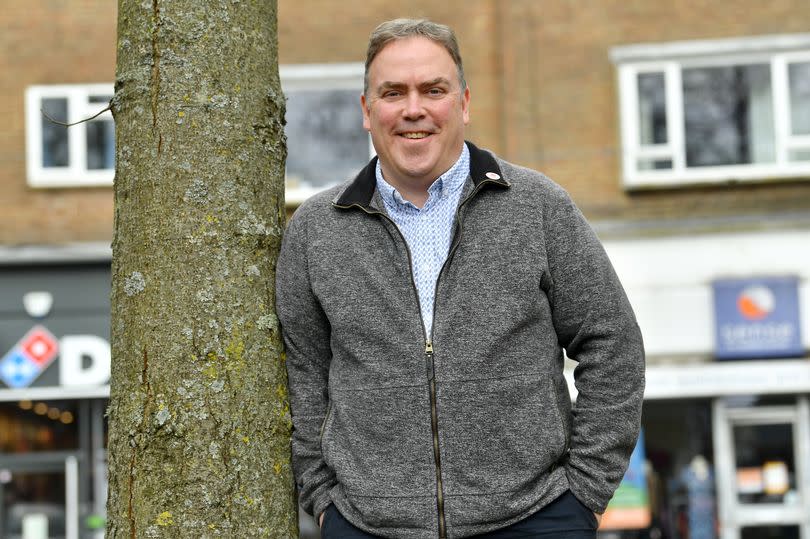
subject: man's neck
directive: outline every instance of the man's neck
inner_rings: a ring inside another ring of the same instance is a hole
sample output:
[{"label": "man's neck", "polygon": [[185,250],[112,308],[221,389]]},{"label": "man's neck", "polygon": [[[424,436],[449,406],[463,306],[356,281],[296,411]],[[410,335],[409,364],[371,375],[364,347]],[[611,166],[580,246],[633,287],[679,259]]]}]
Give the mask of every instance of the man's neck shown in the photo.
[{"label": "man's neck", "polygon": [[385,168],[382,167],[383,178],[397,191],[402,198],[420,209],[425,205],[429,197],[428,188],[435,182],[438,177],[431,180],[425,180],[422,182],[404,182],[393,180],[389,180],[386,175]]},{"label": "man's neck", "polygon": [[429,198],[429,188],[441,177],[458,164],[465,150],[463,145],[456,158],[451,164],[449,168],[445,170],[435,177],[431,178],[398,178],[394,175],[387,172],[385,166],[382,161],[379,162],[381,174],[384,180],[396,190],[403,199],[409,202],[418,208],[423,208]]}]

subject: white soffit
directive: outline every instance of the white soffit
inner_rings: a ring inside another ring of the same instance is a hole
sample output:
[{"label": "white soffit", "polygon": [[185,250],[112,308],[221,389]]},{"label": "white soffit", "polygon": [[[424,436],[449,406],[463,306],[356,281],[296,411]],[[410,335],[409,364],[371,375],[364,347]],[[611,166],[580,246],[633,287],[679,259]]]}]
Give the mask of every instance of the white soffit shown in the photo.
[{"label": "white soffit", "polygon": [[621,63],[645,61],[657,61],[676,58],[681,59],[702,56],[718,56],[743,53],[782,52],[801,50],[810,48],[810,33],[801,33],[797,34],[781,34],[757,36],[747,36],[728,38],[700,40],[678,41],[659,43],[646,43],[622,45],[611,48],[609,54],[612,63]]},{"label": "white soffit", "polygon": [[714,348],[714,322],[712,292],[712,281],[719,278],[744,278],[766,276],[796,275],[799,279],[799,299],[804,346],[810,348],[810,229],[689,235],[605,241],[605,246],[634,308],[645,339],[645,345],[648,355],[710,354]]}]

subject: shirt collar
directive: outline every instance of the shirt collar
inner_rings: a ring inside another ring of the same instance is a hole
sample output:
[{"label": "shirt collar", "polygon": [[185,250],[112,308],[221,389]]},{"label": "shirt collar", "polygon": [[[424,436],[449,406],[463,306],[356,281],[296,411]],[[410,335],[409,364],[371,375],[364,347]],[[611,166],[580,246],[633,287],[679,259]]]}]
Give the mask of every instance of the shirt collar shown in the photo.
[{"label": "shirt collar", "polygon": [[[461,188],[470,174],[470,152],[465,142],[460,156],[453,166],[435,180],[428,189],[428,199],[423,208],[427,208],[434,200],[451,195]],[[398,191],[383,178],[381,166],[378,159],[375,167],[376,185],[385,205],[394,208],[402,206],[408,206],[419,209],[403,198]]]}]

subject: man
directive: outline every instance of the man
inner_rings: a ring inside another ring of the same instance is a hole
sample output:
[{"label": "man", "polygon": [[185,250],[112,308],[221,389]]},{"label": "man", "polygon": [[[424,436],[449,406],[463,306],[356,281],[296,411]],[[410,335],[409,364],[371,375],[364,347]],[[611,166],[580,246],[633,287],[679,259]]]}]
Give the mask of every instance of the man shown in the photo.
[{"label": "man", "polygon": [[[355,179],[310,199],[297,210],[286,231],[277,270],[277,303],[286,346],[293,424],[293,460],[301,502],[321,523],[323,538],[594,537],[598,519],[622,476],[638,434],[643,387],[643,345],[631,308],[598,240],[564,190],[539,173],[508,163],[463,140],[471,102],[455,37],[448,27],[430,22],[400,19],[383,23],[371,34],[366,63],[366,86],[361,101],[365,128],[370,132],[377,156]],[[563,375],[563,350],[578,363],[575,375],[579,396],[573,409]]]}]

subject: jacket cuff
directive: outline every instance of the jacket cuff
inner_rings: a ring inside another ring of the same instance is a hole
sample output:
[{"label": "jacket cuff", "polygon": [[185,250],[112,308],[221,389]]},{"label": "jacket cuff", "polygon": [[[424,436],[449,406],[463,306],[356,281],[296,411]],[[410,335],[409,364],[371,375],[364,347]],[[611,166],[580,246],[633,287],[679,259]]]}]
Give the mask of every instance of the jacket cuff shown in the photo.
[{"label": "jacket cuff", "polygon": [[612,493],[606,496],[602,493],[594,492],[595,485],[591,485],[592,482],[576,469],[566,466],[566,472],[570,490],[577,498],[581,502],[592,511],[600,514],[604,513],[609,502],[612,497]]},{"label": "jacket cuff", "polygon": [[312,516],[316,519],[316,523],[320,516],[332,502],[330,491],[331,491],[331,484],[330,487],[324,488],[321,491],[313,500],[313,511]]}]

